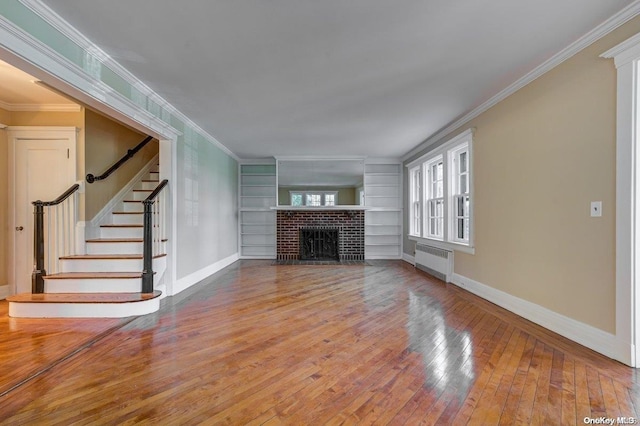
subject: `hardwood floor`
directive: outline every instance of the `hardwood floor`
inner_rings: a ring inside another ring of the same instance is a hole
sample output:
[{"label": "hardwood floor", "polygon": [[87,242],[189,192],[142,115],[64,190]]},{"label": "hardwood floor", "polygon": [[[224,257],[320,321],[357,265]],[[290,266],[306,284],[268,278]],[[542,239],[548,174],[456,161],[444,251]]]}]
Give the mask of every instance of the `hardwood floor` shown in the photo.
[{"label": "hardwood floor", "polygon": [[241,261],[175,297],[165,299],[159,312],[142,317],[122,320],[31,320],[6,318],[6,303],[0,304],[0,416],[3,424],[130,424],[134,423],[268,425],[408,424],[583,424],[584,417],[636,417],[640,414],[640,381],[636,371],[569,341],[455,287],[443,284],[399,261],[376,262],[372,265],[326,266],[271,265],[270,261]]}]

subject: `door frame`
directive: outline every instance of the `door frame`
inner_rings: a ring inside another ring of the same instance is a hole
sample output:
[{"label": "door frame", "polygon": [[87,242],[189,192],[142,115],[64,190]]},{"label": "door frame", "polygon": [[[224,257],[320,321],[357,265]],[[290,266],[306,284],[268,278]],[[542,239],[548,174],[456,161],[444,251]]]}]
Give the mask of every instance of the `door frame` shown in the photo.
[{"label": "door frame", "polygon": [[[36,140],[40,139],[44,140],[53,138],[74,140],[70,145],[69,159],[69,167],[72,168],[71,174],[74,178],[74,182],[78,182],[77,169],[77,146],[79,129],[75,127],[49,126],[10,126],[6,127],[8,143],[8,182],[9,186],[8,191],[9,209],[8,213],[10,226],[9,231],[8,270],[8,276],[11,280],[9,287],[10,294],[16,294],[18,290],[17,283],[17,276],[18,272],[16,267],[17,247],[15,229],[17,225],[17,219],[15,211],[16,203],[16,146],[19,140]],[[76,223],[76,230],[78,230],[78,223]]]}]

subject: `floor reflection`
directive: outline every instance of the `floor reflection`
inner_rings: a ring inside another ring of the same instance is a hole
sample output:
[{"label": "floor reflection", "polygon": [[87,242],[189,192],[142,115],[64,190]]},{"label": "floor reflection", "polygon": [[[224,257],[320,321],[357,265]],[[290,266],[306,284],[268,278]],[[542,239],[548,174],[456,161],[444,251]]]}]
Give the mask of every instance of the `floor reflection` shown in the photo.
[{"label": "floor reflection", "polygon": [[409,314],[406,328],[409,335],[409,349],[419,353],[423,356],[425,379],[425,387],[436,389],[440,392],[455,390],[455,394],[462,398],[467,394],[475,378],[474,372],[473,347],[469,333],[447,325],[442,309],[438,301],[430,298],[426,295],[420,295],[409,289]]}]

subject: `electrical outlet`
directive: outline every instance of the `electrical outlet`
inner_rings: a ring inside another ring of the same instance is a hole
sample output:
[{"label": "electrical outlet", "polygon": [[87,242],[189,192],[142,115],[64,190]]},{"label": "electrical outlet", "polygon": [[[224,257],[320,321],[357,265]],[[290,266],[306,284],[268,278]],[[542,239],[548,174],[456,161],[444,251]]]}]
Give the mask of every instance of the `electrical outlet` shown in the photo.
[{"label": "electrical outlet", "polygon": [[590,215],[592,217],[601,217],[602,215],[602,202],[600,201],[593,201],[591,202]]}]

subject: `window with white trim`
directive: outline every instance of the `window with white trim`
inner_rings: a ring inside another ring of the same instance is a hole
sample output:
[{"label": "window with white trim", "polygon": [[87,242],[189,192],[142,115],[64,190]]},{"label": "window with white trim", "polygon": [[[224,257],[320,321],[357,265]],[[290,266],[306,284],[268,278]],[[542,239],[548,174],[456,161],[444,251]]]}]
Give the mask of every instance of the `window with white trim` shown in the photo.
[{"label": "window with white trim", "polygon": [[421,191],[422,187],[421,180],[421,167],[417,166],[409,170],[410,190],[410,197],[411,201],[410,206],[410,235],[421,236],[421,220],[422,216],[421,211]]},{"label": "window with white trim", "polygon": [[290,191],[290,202],[292,206],[336,206],[338,197],[337,192],[303,191]]},{"label": "window with white trim", "polygon": [[437,240],[445,244],[452,243],[458,245],[472,246],[473,219],[472,210],[472,133],[470,129],[443,145],[408,164],[409,188],[409,236]]},{"label": "window with white trim", "polygon": [[469,243],[470,219],[469,170],[468,160],[469,156],[468,143],[464,143],[449,152],[450,162],[453,175],[451,180],[452,184],[452,200],[453,214],[451,239],[456,242],[461,243]]},{"label": "window with white trim", "polygon": [[427,190],[425,199],[427,211],[426,218],[426,235],[430,238],[439,239],[443,239],[444,235],[443,229],[444,227],[444,208],[445,204],[444,189],[444,164],[442,154],[424,164],[428,173],[426,174],[427,182]]}]

